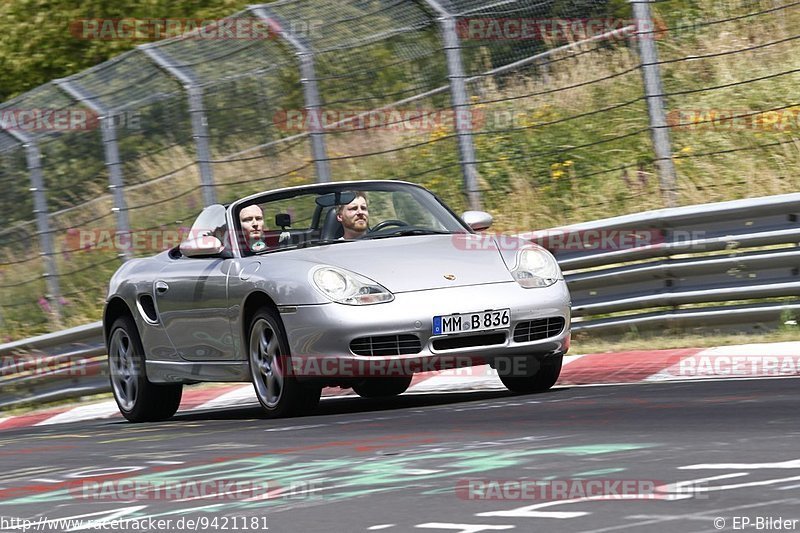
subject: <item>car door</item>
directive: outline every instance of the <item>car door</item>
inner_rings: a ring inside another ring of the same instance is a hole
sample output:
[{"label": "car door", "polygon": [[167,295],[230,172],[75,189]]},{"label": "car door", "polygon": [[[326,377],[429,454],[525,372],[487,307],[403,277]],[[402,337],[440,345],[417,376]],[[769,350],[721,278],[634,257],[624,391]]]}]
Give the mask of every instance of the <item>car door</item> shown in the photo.
[{"label": "car door", "polygon": [[[154,282],[154,292],[160,317],[169,338],[182,358],[192,361],[213,361],[234,359],[235,352],[228,311],[227,283],[228,273],[235,260],[221,257],[190,257],[182,256],[169,262],[159,273]],[[225,226],[225,209],[220,205],[206,207],[193,226],[189,236],[204,235],[208,231]]]}]

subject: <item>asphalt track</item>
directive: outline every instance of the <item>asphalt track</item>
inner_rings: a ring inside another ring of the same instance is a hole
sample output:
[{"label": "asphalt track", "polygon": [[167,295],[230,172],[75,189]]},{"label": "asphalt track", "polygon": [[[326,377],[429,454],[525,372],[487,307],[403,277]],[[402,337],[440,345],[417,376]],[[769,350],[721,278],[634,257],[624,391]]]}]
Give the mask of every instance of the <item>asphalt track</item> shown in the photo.
[{"label": "asphalt track", "polygon": [[[180,414],[168,422],[142,425],[107,420],[22,428],[0,433],[0,531],[32,531],[271,531],[275,532],[444,531],[604,532],[609,531],[675,532],[728,531],[800,531],[800,433],[797,377],[603,386],[559,387],[540,395],[514,395],[499,391],[412,394],[382,401],[347,398],[326,398],[315,415],[283,420],[264,420],[256,408],[246,407]],[[65,517],[84,522],[66,524]]]}]

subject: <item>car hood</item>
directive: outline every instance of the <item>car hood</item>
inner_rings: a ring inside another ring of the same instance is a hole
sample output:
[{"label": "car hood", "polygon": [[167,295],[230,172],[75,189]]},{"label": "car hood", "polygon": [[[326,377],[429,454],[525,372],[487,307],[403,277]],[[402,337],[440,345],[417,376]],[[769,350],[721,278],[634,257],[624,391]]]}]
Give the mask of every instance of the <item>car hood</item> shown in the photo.
[{"label": "car hood", "polygon": [[514,281],[494,240],[478,235],[444,235],[407,236],[346,242],[292,251],[294,258],[339,267],[364,275],[381,284],[394,293],[440,288]]}]

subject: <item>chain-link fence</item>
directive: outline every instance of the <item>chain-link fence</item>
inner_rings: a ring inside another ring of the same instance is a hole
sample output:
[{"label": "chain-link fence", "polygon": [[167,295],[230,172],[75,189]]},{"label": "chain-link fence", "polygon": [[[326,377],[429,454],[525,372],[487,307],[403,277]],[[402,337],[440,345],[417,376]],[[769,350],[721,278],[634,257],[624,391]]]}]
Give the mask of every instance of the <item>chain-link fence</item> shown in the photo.
[{"label": "chain-link fence", "polygon": [[[457,209],[482,208],[494,213],[498,231],[523,231],[655,208],[798,190],[797,106],[793,93],[800,67],[793,28],[800,27],[800,4],[762,1],[669,0],[630,3],[613,0],[287,0],[251,7],[220,21],[208,21],[195,31],[142,45],[92,69],[40,87],[0,106],[0,180],[3,227],[0,231],[0,321],[6,339],[99,319],[108,278],[121,261],[173,247],[202,207],[262,190],[317,181],[376,178],[408,180],[426,185]],[[77,23],[84,38],[126,38],[119,20]]]}]

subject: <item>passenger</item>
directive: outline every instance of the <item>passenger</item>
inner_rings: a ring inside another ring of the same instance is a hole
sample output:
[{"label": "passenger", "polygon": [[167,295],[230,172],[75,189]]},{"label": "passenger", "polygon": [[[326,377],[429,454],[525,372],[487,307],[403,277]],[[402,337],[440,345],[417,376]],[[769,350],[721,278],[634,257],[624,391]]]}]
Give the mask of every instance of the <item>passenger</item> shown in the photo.
[{"label": "passenger", "polygon": [[239,219],[246,246],[253,252],[258,252],[262,251],[267,247],[263,239],[264,234],[263,219],[263,213],[261,208],[257,205],[252,205],[242,209],[239,213]]}]

